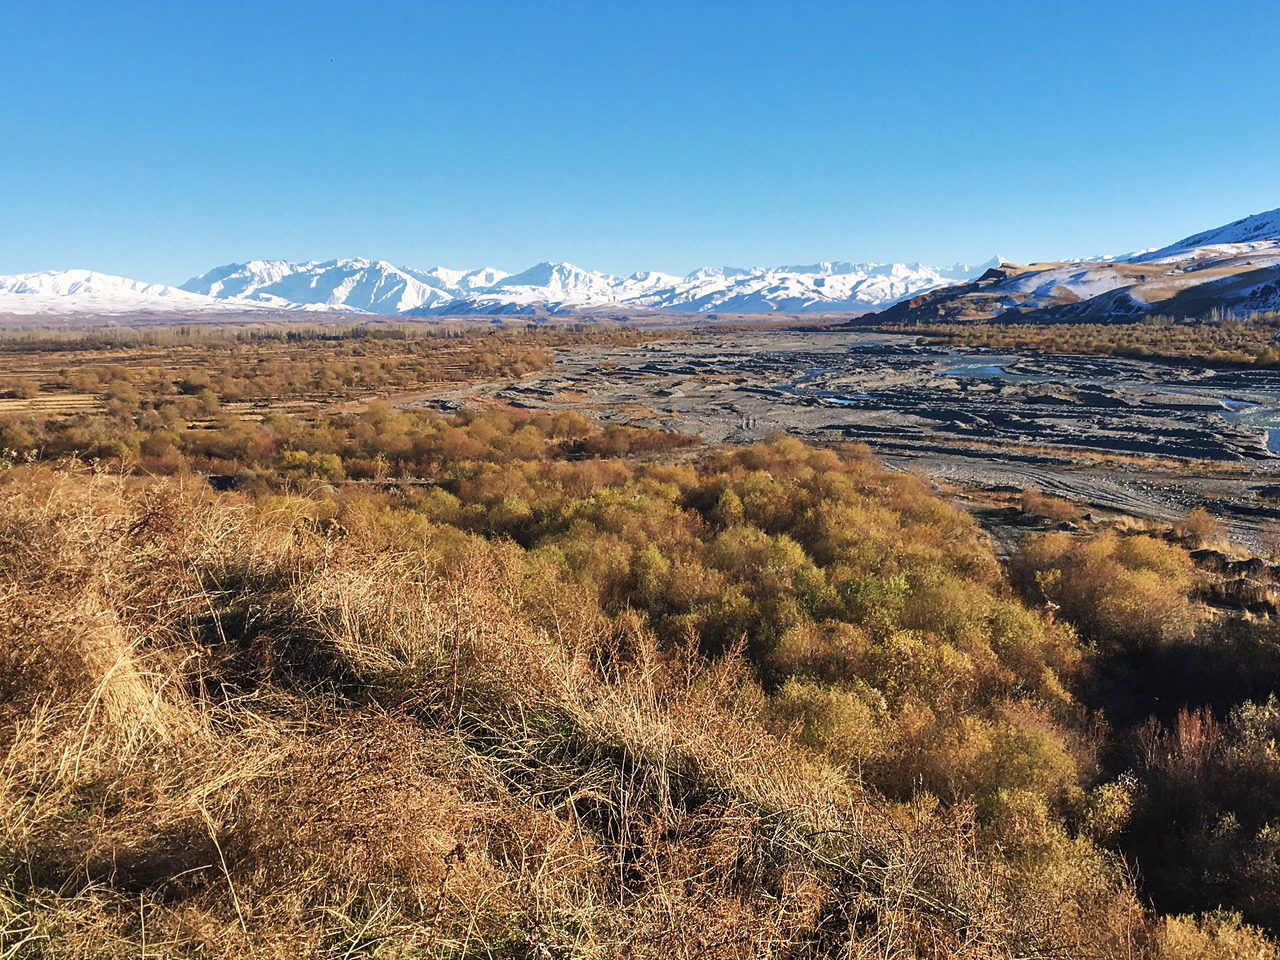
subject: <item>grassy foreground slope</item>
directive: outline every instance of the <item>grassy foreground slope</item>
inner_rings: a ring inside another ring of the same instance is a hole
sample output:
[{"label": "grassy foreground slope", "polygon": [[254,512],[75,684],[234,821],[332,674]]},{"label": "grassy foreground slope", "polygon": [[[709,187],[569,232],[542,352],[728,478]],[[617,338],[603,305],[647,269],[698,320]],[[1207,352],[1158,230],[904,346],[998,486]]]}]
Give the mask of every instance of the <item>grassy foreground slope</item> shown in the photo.
[{"label": "grassy foreground slope", "polygon": [[[496,414],[451,419],[459,456],[437,458],[429,485],[339,485],[285,479],[237,493],[212,493],[198,477],[134,478],[80,467],[14,466],[0,473],[0,957],[1123,957],[1182,958],[1274,957],[1268,941],[1230,917],[1158,918],[1141,904],[1121,860],[1102,846],[1124,815],[1124,798],[1099,778],[1088,718],[1071,693],[1083,651],[1074,631],[1017,601],[975,525],[912,477],[887,473],[858,449],[836,454],[785,441],[677,462],[583,454],[583,441]],[[615,430],[610,449],[645,449],[639,430],[629,446]]]}]

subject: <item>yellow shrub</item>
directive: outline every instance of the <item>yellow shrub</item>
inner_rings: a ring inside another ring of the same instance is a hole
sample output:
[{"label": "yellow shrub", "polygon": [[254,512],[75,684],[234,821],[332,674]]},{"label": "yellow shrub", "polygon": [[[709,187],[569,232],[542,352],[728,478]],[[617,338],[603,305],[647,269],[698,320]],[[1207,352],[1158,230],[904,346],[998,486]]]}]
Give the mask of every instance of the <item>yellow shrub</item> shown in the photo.
[{"label": "yellow shrub", "polygon": [[858,685],[833,685],[791,678],[770,698],[765,707],[764,719],[769,728],[792,737],[802,744],[821,750],[839,761],[860,764],[881,755],[887,746],[881,728],[884,710],[883,703],[872,690]]},{"label": "yellow shrub", "polygon": [[1256,928],[1243,923],[1239,914],[1216,912],[1195,916],[1188,915],[1164,918],[1159,925],[1153,952],[1153,960],[1278,960],[1280,950]]}]

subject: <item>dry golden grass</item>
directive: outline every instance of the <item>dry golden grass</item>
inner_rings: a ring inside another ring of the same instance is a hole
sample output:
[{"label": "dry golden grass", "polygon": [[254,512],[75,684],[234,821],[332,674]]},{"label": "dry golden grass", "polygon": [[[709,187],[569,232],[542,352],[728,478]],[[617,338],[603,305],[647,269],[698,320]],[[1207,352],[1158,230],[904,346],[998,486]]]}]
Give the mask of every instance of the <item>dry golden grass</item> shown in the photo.
[{"label": "dry golden grass", "polygon": [[101,398],[92,394],[70,393],[57,393],[26,398],[12,397],[0,397],[0,415],[15,414],[35,414],[61,416],[77,413],[88,413],[102,410]]},{"label": "dry golden grass", "polygon": [[1268,942],[1257,928],[1242,924],[1240,916],[1220,912],[1199,916],[1182,916],[1166,918],[1159,926],[1155,947],[1155,957],[1159,960],[1276,960],[1280,953],[1273,944]]}]

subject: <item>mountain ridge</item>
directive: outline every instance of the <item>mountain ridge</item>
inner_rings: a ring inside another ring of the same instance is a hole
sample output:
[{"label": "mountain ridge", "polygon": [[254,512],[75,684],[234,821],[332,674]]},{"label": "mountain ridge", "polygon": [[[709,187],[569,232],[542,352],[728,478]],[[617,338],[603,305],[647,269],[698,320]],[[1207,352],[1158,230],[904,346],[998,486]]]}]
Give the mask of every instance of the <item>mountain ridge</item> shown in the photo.
[{"label": "mountain ridge", "polygon": [[48,270],[0,277],[0,312],[23,315],[88,313],[119,314],[158,311],[189,311],[208,312],[253,311],[264,309],[262,305],[235,299],[221,299],[190,292],[175,286],[151,283],[79,268],[58,271]]},{"label": "mountain ridge", "polygon": [[964,283],[931,289],[902,299],[860,322],[894,324],[966,323],[991,321],[1042,322],[1116,322],[1151,316],[1202,317],[1214,312],[1245,314],[1280,310],[1280,209],[1274,209],[1178,240],[1170,244],[1114,258],[1020,264],[1005,262]]},{"label": "mountain ridge", "polygon": [[864,322],[923,323],[991,320],[1121,320],[1159,313],[1194,317],[1215,310],[1238,313],[1280,309],[1280,208],[1252,215],[1168,244],[1119,257],[1015,264],[998,256],[978,266],[828,261],[772,267],[702,266],[682,276],[655,271],[637,271],[623,278],[561,261],[544,261],[513,274],[491,267],[418,269],[362,257],[301,261],[255,259],[216,267],[175,287],[78,269],[0,276],[0,314],[163,312],[315,311],[356,315],[424,316],[684,313],[688,314],[825,313],[873,314]]},{"label": "mountain ridge", "polygon": [[360,258],[324,261],[252,261],[220,267],[184,283],[182,289],[215,297],[233,296],[279,306],[283,301],[318,309],[345,309],[413,316],[470,315],[529,315],[609,309],[695,313],[726,312],[866,312],[914,293],[975,276],[997,261],[973,267],[957,265],[940,269],[917,263],[880,264],[828,261],[806,266],[768,267],[701,267],[682,277],[657,271],[638,271],[625,277],[589,270],[564,261],[543,261],[513,275],[487,268],[467,272],[438,267],[423,271]]}]

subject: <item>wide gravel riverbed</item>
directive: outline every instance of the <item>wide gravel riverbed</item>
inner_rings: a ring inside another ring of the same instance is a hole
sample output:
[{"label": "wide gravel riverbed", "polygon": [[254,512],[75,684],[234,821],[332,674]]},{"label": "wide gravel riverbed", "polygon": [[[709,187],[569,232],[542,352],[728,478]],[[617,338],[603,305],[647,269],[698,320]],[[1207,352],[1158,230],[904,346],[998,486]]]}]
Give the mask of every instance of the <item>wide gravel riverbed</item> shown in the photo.
[{"label": "wide gravel riverbed", "polygon": [[555,371],[515,381],[498,381],[447,392],[422,402],[439,408],[497,402],[525,408],[579,408],[605,420],[667,427],[697,434],[712,442],[750,442],[781,430],[818,442],[853,440],[867,442],[889,464],[971,487],[1037,486],[1088,505],[1162,519],[1177,519],[1193,506],[1204,504],[1227,519],[1238,539],[1255,540],[1259,523],[1280,515],[1269,489],[1280,480],[1280,371],[1208,368],[1192,364],[955,349],[921,344],[912,336],[863,332],[697,332],[689,338],[631,348],[585,347],[560,352]]}]

